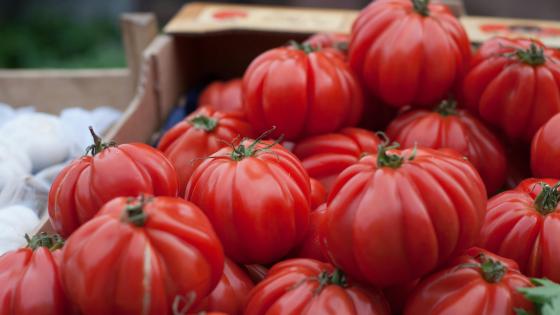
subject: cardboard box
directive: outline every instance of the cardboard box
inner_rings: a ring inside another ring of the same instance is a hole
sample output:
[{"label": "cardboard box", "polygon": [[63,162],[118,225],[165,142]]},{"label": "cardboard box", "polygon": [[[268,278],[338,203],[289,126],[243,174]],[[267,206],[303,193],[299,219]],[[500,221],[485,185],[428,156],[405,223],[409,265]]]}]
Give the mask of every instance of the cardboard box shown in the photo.
[{"label": "cardboard box", "polygon": [[[165,28],[165,34],[157,36],[143,53],[139,84],[134,98],[128,107],[126,117],[109,136],[119,143],[134,141],[150,142],[152,136],[166,119],[172,108],[176,106],[184,92],[211,78],[224,80],[242,76],[246,68],[253,59],[265,50],[285,44],[290,40],[302,41],[313,33],[322,32],[349,32],[358,12],[353,10],[313,9],[266,6],[257,6],[203,3],[191,3],[184,6]],[[503,22],[503,19],[487,19],[465,16],[460,18],[475,43],[485,39],[486,34],[481,35],[477,21],[494,21]],[[50,231],[50,226],[45,217],[41,230]],[[545,43],[554,44],[556,40],[544,39]],[[529,21],[535,25],[541,22]]]}]

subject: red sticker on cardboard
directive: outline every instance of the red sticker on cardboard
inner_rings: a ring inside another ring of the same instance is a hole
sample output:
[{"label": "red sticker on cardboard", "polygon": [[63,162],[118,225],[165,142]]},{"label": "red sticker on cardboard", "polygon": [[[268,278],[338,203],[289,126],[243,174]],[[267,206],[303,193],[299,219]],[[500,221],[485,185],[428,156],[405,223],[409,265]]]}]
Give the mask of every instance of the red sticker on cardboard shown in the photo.
[{"label": "red sticker on cardboard", "polygon": [[248,14],[247,13],[246,11],[233,9],[223,9],[225,10],[220,10],[213,13],[213,18],[217,20],[229,20],[241,18],[246,18]]}]

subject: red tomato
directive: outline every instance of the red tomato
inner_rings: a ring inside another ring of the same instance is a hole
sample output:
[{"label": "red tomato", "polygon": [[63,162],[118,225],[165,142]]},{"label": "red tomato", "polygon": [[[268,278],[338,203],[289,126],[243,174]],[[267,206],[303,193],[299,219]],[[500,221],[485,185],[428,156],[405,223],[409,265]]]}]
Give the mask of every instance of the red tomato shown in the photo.
[{"label": "red tomato", "polygon": [[419,278],[470,246],[477,240],[485,216],[486,192],[482,180],[472,165],[459,156],[430,149],[392,150],[386,153],[387,147],[380,145],[378,155],[368,155],[340,174],[329,196],[327,204],[328,209],[321,233],[326,238],[326,247],[332,262],[352,277],[379,286],[389,286],[403,283]]},{"label": "red tomato", "polygon": [[325,202],[326,202],[327,194],[325,189],[323,185],[317,180],[313,178],[310,178],[310,186],[311,192],[310,201],[311,209],[315,209],[316,208]]},{"label": "red tomato", "polygon": [[531,168],[534,176],[539,177],[549,177],[560,178],[560,114],[557,114],[540,128],[533,139],[531,149]]},{"label": "red tomato", "polygon": [[497,37],[484,43],[473,58],[470,69],[464,80],[462,87],[462,97],[467,108],[473,112],[478,113],[484,120],[502,129],[508,137],[514,140],[519,139],[530,141],[537,130],[551,117],[560,111],[560,59],[555,51],[547,48],[541,43],[535,40],[523,39],[510,39]]},{"label": "red tomato", "polygon": [[145,144],[137,143],[117,145],[103,143],[101,139],[90,129],[95,143],[87,149],[92,155],[86,155],[76,160],[62,170],[55,179],[49,192],[48,209],[51,223],[56,232],[64,236],[68,236],[81,225],[92,218],[105,203],[116,197],[136,195],[143,193],[159,196],[177,196],[178,190],[177,176],[174,167],[161,152]]},{"label": "red tomato", "polygon": [[308,45],[298,45],[296,46],[275,48],[264,53],[257,57],[248,68],[243,78],[243,88],[245,100],[244,106],[249,120],[256,130],[262,132],[276,126],[276,135],[284,134],[287,140],[296,140],[306,136],[336,131],[344,127],[354,125],[360,120],[363,104],[363,98],[361,88],[352,72],[343,60],[321,50],[314,49]]},{"label": "red tomato", "polygon": [[208,107],[203,107],[194,112],[182,121],[166,132],[157,146],[171,162],[174,166],[177,172],[179,181],[179,194],[183,197],[188,180],[196,167],[201,164],[203,160],[238,137],[252,136],[251,127],[242,117],[241,113],[226,113],[218,111]]},{"label": "red tomato", "polygon": [[415,146],[437,149],[444,148],[450,148],[467,157],[469,161],[473,164],[481,176],[486,186],[487,192],[491,194],[501,188],[505,181],[507,164],[504,148],[500,142],[481,122],[464,110],[456,108],[456,101],[442,101],[435,111],[421,110],[415,110],[406,112],[398,116],[388,127],[387,136],[397,142],[404,148],[411,148]]},{"label": "red tomato", "polygon": [[257,140],[243,140],[236,148],[226,147],[213,154],[214,158],[205,160],[194,172],[187,186],[186,198],[199,206],[207,214],[222,242],[227,256],[238,263],[251,264],[255,263],[264,264],[275,262],[290,252],[303,238],[308,227],[310,200],[310,180],[300,161],[291,153],[279,144]]},{"label": "red tomato", "polygon": [[219,282],[224,266],[224,257],[221,245],[210,223],[202,211],[193,204],[178,198],[162,197],[142,197],[136,198],[119,197],[104,205],[95,218],[83,225],[68,239],[63,251],[61,268],[63,285],[71,300],[79,309],[83,315],[141,314],[152,315],[160,315],[171,314],[172,304],[180,297],[192,295],[193,306],[209,294]]},{"label": "red tomato", "polygon": [[374,133],[367,130],[356,128],[346,128],[337,133],[327,134],[307,138],[299,142],[294,148],[293,152],[301,161],[309,176],[320,181],[329,193],[337,177],[341,172],[349,166],[359,161],[361,157],[367,154],[372,154],[377,152],[377,147],[381,142],[378,136]]},{"label": "red tomato", "polygon": [[242,82],[241,78],[237,78],[229,81],[214,81],[203,90],[199,96],[198,105],[210,107],[218,111],[225,112],[243,112]]},{"label": "red tomato", "polygon": [[421,281],[409,298],[404,313],[406,315],[430,314],[435,315],[451,314],[476,315],[516,314],[515,309],[520,308],[528,310],[533,310],[532,303],[525,299],[517,289],[525,287],[532,287],[531,281],[520,273],[515,262],[477,248],[471,248],[466,254],[456,259],[451,267],[440,271]]},{"label": "red tomato", "polygon": [[326,212],[327,210],[326,203],[324,203],[311,212],[309,226],[306,235],[304,239],[295,250],[292,257],[309,258],[325,262],[329,260],[328,259],[324,252],[322,241],[319,233],[320,229],[320,225],[323,224]]},{"label": "red tomato", "polygon": [[29,240],[29,246],[5,254],[0,257],[0,314],[5,315],[51,315],[70,314],[71,307],[64,293],[59,277],[59,249],[63,243],[62,239],[56,236],[49,236],[45,234],[38,234]]},{"label": "red tomato", "polygon": [[342,58],[346,58],[350,38],[350,34],[340,33],[334,33],[325,32],[321,33],[317,33],[311,36],[306,40],[305,39],[304,44],[308,44],[317,49],[322,49],[330,51],[334,54],[338,54]]},{"label": "red tomato", "polygon": [[470,56],[470,44],[466,33],[460,23],[445,5],[431,4],[424,0],[381,0],[373,2],[361,12],[353,25],[349,50],[349,63],[367,88],[369,92],[386,103],[395,107],[402,107],[406,105],[431,105],[446,97],[450,89],[454,87],[466,70]]},{"label": "red tomato", "polygon": [[554,179],[540,179],[532,178],[524,181],[515,189],[504,192],[488,200],[486,220],[482,230],[479,245],[500,255],[514,260],[518,263],[522,272],[532,277],[545,277],[555,282],[560,282],[560,271],[557,267],[560,263],[560,248],[557,243],[560,238],[560,194],[558,180]]},{"label": "red tomato", "polygon": [[201,302],[196,309],[200,311],[223,312],[231,315],[242,314],[243,307],[250,290],[254,287],[253,283],[247,274],[242,270],[232,261],[226,258],[224,266],[224,271],[219,283],[209,296],[207,297]]},{"label": "red tomato", "polygon": [[359,286],[350,284],[343,273],[329,264],[310,259],[292,259],[278,263],[271,268],[266,278],[251,291],[245,309],[245,315],[281,315],[296,314],[300,315],[311,314],[335,314],[339,315],[362,314],[369,314],[373,315],[390,314],[388,305],[380,291],[367,289]]}]

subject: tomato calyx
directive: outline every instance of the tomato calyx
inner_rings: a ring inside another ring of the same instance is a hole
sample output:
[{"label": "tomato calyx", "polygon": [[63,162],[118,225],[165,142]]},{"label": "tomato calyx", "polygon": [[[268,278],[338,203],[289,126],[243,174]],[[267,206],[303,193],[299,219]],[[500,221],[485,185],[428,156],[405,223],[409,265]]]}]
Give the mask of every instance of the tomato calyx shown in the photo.
[{"label": "tomato calyx", "polygon": [[429,16],[429,10],[428,5],[430,0],[412,0],[413,8],[416,12],[423,16]]},{"label": "tomato calyx", "polygon": [[555,211],[560,201],[560,191],[557,190],[560,188],[560,182],[556,183],[553,187],[543,182],[538,184],[540,184],[542,188],[541,192],[537,196],[534,201],[534,205],[537,211],[543,215],[546,215]]},{"label": "tomato calyx", "polygon": [[289,41],[289,43],[290,46],[295,49],[300,50],[307,54],[314,53],[312,52],[318,51],[322,48],[321,47],[312,45],[308,43],[299,43],[293,40]]},{"label": "tomato calyx", "polygon": [[109,147],[113,147],[116,146],[116,143],[112,141],[108,143],[103,142],[102,138],[97,135],[94,131],[92,127],[93,126],[89,126],[89,131],[92,136],[94,143],[86,148],[86,152],[85,155],[87,155],[91,153],[92,156],[94,156],[105,149]]},{"label": "tomato calyx", "polygon": [[527,49],[517,49],[515,52],[515,56],[522,62],[529,65],[534,66],[542,65],[546,62],[546,58],[544,54],[544,50],[542,47],[538,47],[533,41]]},{"label": "tomato calyx", "polygon": [[138,196],[140,197],[134,198],[128,198],[126,206],[122,214],[121,219],[123,221],[134,225],[138,227],[144,226],[146,222],[148,217],[144,210],[144,206],[148,203],[152,201],[153,197],[146,197],[143,195]]},{"label": "tomato calyx", "polygon": [[283,140],[283,135],[282,135],[272,143],[260,148],[256,147],[258,144],[276,130],[275,125],[269,130],[264,132],[250,144],[246,147],[243,143],[243,141],[237,146],[232,145],[232,151],[230,155],[231,159],[235,161],[240,161],[246,158],[254,156],[260,152],[267,152],[270,148],[279,143]]},{"label": "tomato calyx", "polygon": [[189,120],[189,123],[195,127],[197,129],[203,130],[207,132],[211,132],[216,128],[218,124],[218,120],[209,117],[204,115],[199,115]]},{"label": "tomato calyx", "polygon": [[436,107],[435,112],[436,112],[442,116],[446,117],[447,116],[456,115],[457,113],[457,103],[456,101],[452,99],[447,99],[449,100],[444,100],[440,102],[440,104]]},{"label": "tomato calyx", "polygon": [[481,253],[474,258],[480,263],[466,263],[459,266],[459,268],[470,268],[479,269],[482,276],[487,282],[492,283],[496,283],[500,282],[507,271],[506,266],[499,261],[493,259]]},{"label": "tomato calyx", "polygon": [[25,238],[28,243],[26,247],[31,249],[34,251],[41,247],[46,247],[50,252],[54,251],[63,247],[64,243],[64,239],[60,235],[56,234],[49,235],[49,234],[45,232],[41,232],[31,237],[27,234],[25,234]]},{"label": "tomato calyx", "polygon": [[301,280],[291,287],[291,289],[295,289],[304,283],[310,281],[316,281],[319,283],[318,287],[313,291],[314,295],[319,295],[326,286],[332,285],[336,285],[345,288],[349,286],[346,276],[341,269],[337,268],[331,272],[327,270],[323,270],[316,276],[310,276],[302,278]]},{"label": "tomato calyx", "polygon": [[[405,158],[396,154],[391,154],[386,152],[394,149],[398,149],[401,145],[397,142],[390,143],[390,141],[386,134],[382,132],[375,133],[384,141],[378,145],[377,160],[377,168],[383,167],[398,168],[405,162]],[[413,160],[416,156],[416,145],[413,150],[411,155],[406,160]]]}]

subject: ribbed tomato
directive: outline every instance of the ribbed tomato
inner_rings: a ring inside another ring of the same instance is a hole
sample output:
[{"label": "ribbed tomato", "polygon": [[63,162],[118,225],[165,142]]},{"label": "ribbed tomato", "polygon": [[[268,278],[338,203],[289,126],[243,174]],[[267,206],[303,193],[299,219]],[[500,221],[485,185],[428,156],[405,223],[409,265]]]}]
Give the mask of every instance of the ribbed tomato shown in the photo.
[{"label": "ribbed tomato", "polygon": [[242,82],[241,77],[227,81],[215,81],[208,85],[201,93],[198,100],[199,107],[209,107],[222,112],[243,112]]},{"label": "ribbed tomato", "polygon": [[223,249],[210,223],[202,211],[193,204],[178,198],[164,197],[140,197],[136,198],[119,197],[109,202],[98,212],[97,216],[82,226],[68,239],[64,248],[61,266],[62,282],[69,297],[83,315],[141,314],[150,315],[162,315],[171,314],[173,303],[179,298],[191,295],[193,306],[212,291],[219,281],[223,271],[224,261]]},{"label": "ribbed tomato", "polygon": [[218,284],[209,296],[208,296],[195,308],[200,311],[213,312],[223,312],[230,315],[241,315],[247,296],[254,285],[249,276],[232,261],[226,258],[224,266],[223,274]]},{"label": "ribbed tomato", "polygon": [[532,277],[545,277],[556,282],[560,282],[560,271],[557,267],[560,263],[560,248],[557,243],[560,238],[560,200],[559,181],[555,179],[541,179],[531,178],[520,183],[518,187],[495,196],[488,201],[486,219],[481,233],[480,246],[517,262],[522,272]]},{"label": "ribbed tomato", "polygon": [[314,209],[325,202],[327,197],[327,193],[322,183],[317,180],[313,178],[310,178],[310,203],[311,209]]},{"label": "ribbed tomato", "polygon": [[183,197],[187,183],[195,168],[206,158],[238,137],[252,136],[251,126],[245,121],[240,113],[228,113],[217,111],[212,108],[206,107],[202,107],[188,116],[188,117],[176,125],[163,135],[158,147],[171,162],[174,166],[178,175],[179,185],[179,195]]},{"label": "ribbed tomato", "polygon": [[535,135],[532,141],[531,152],[531,167],[533,175],[537,177],[547,177],[560,178],[560,114],[556,114],[542,126]]},{"label": "ribbed tomato", "polygon": [[352,277],[379,286],[388,286],[408,282],[432,271],[453,256],[474,244],[478,238],[485,214],[486,192],[483,182],[473,166],[458,155],[430,149],[385,150],[393,148],[381,145],[377,154],[366,156],[340,174],[329,196],[327,204],[328,209],[321,233],[325,238],[330,260]]},{"label": "ribbed tomato", "polygon": [[294,154],[300,159],[309,176],[320,181],[328,192],[330,192],[336,178],[344,169],[358,161],[363,156],[367,154],[373,154],[377,152],[377,147],[381,142],[378,136],[374,133],[365,129],[355,128],[345,128],[339,132],[309,137],[297,143],[293,150]]},{"label": "ribbed tomato", "polygon": [[532,303],[525,299],[517,289],[527,287],[532,287],[531,281],[520,273],[515,262],[477,248],[471,248],[464,255],[459,257],[447,268],[436,273],[421,281],[409,298],[403,315],[417,315],[421,314],[440,315],[447,314],[478,315],[517,314],[515,309],[533,310]]},{"label": "ribbed tomato", "polygon": [[256,140],[243,140],[237,147],[226,147],[213,154],[213,158],[206,159],[194,172],[187,186],[185,197],[199,206],[207,214],[222,242],[227,256],[236,262],[248,264],[257,263],[264,264],[276,262],[290,252],[303,238],[307,229],[310,209],[310,180],[300,161],[290,152],[278,144]]},{"label": "ribbed tomato", "polygon": [[444,148],[450,148],[467,157],[469,161],[473,164],[481,176],[486,186],[487,191],[490,195],[501,188],[505,181],[506,176],[507,164],[504,147],[496,137],[477,119],[464,110],[456,108],[456,101],[445,101],[440,103],[434,111],[422,110],[412,110],[399,115],[388,127],[387,136],[397,142],[404,148],[411,148],[415,146],[437,149]]},{"label": "ribbed tomato", "polygon": [[259,56],[250,64],[243,78],[244,107],[249,120],[257,131],[264,132],[273,126],[277,126],[276,135],[284,134],[287,140],[296,140],[306,136],[336,131],[344,127],[355,125],[360,120],[363,104],[363,98],[361,88],[352,72],[342,59],[304,44],[277,48],[267,51]]},{"label": "ribbed tomato", "polygon": [[63,236],[68,236],[82,224],[91,219],[105,203],[116,197],[136,195],[143,193],[159,196],[177,196],[178,190],[177,176],[174,167],[161,152],[145,144],[136,143],[117,145],[104,143],[90,128],[95,143],[87,149],[91,155],[86,155],[76,160],[62,170],[55,179],[50,189],[48,201],[48,210],[52,227]]},{"label": "ribbed tomato", "polygon": [[327,208],[325,202],[311,212],[308,230],[303,240],[296,248],[291,257],[308,258],[326,262],[328,261],[327,255],[325,255],[321,237],[319,233],[321,224],[323,224]]},{"label": "ribbed tomato", "polygon": [[460,23],[445,5],[437,4],[428,4],[428,0],[379,0],[373,2],[360,13],[352,28],[349,50],[349,63],[372,95],[395,107],[402,107],[406,105],[431,105],[446,97],[449,92],[458,82],[468,66],[470,55],[470,44],[466,33]]},{"label": "ribbed tomato", "polygon": [[329,264],[310,259],[292,259],[278,263],[271,268],[266,278],[253,289],[248,298],[244,315],[281,315],[329,314],[346,315],[355,314],[386,315],[390,314],[388,305],[380,291],[365,288],[350,283],[343,273]]},{"label": "ribbed tomato", "polygon": [[530,141],[537,130],[552,116],[560,111],[560,54],[554,50],[547,48],[539,41],[526,39],[512,39],[497,37],[484,43],[473,58],[470,69],[464,80],[462,87],[462,96],[465,106],[474,113],[478,113],[484,120],[499,127],[511,139],[522,139]]},{"label": "ribbed tomato", "polygon": [[72,308],[64,293],[59,276],[59,249],[63,244],[61,237],[39,234],[28,240],[28,246],[5,254],[0,257],[0,315],[63,315],[71,314]]}]

